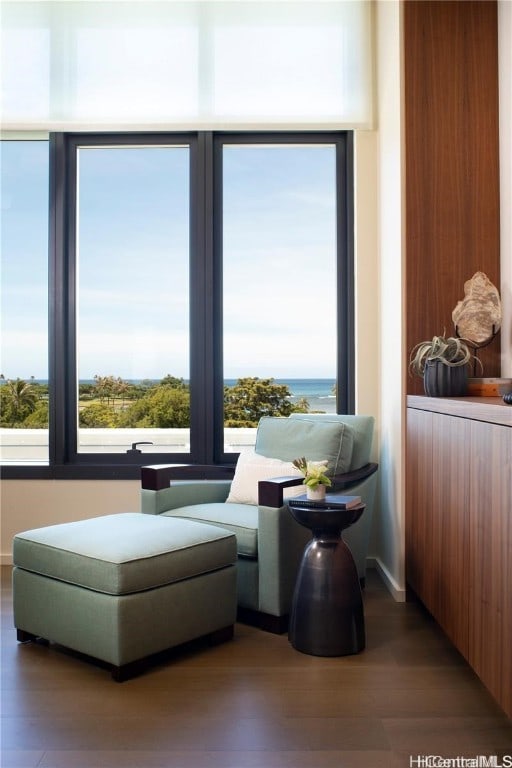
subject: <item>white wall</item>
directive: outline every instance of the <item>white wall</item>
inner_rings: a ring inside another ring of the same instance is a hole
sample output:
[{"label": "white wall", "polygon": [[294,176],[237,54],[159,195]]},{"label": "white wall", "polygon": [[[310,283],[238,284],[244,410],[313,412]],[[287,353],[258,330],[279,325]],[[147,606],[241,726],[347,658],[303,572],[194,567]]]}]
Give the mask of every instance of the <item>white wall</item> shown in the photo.
[{"label": "white wall", "polygon": [[121,481],[23,480],[3,480],[1,486],[1,537],[0,564],[8,564],[12,562],[11,547],[14,534],[21,531],[48,525],[121,512],[136,511],[140,509],[139,495],[140,483],[136,481]]},{"label": "white wall", "polygon": [[380,355],[378,381],[380,405],[380,495],[379,510],[374,531],[374,553],[377,566],[396,599],[405,600],[405,572],[404,561],[405,539],[404,521],[405,471],[405,411],[404,407],[405,375],[402,350],[404,341],[405,284],[404,263],[403,212],[404,190],[403,178],[402,89],[401,2],[377,2],[376,7],[377,16],[376,37],[378,91],[377,205],[378,263],[380,282],[380,301],[376,331],[380,339]]},{"label": "white wall", "polygon": [[354,145],[354,200],[355,286],[355,323],[356,413],[369,414],[376,416],[376,438],[374,442],[374,460],[378,462],[379,424],[379,392],[376,384],[379,374],[380,342],[377,330],[379,326],[380,287],[379,280],[377,216],[378,197],[377,192],[377,166],[378,136],[376,131],[361,131],[356,133]]}]

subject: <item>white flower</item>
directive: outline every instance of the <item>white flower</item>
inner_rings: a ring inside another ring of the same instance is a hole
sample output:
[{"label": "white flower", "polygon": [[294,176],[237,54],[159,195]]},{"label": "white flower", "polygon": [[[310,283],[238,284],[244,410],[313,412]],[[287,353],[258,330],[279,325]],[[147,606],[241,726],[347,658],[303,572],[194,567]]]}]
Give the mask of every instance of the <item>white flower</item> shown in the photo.
[{"label": "white flower", "polygon": [[293,465],[298,468],[304,476],[304,484],[311,488],[315,488],[319,485],[331,486],[331,480],[327,477],[326,473],[328,462],[327,460],[317,461],[307,461],[304,456],[293,461]]}]

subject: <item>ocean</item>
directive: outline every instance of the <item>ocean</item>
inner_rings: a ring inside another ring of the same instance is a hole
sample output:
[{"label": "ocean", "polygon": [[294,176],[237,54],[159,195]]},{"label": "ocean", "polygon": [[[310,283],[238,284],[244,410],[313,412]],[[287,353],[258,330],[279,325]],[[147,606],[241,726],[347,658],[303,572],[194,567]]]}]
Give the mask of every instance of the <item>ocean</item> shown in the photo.
[{"label": "ocean", "polygon": [[[335,379],[279,379],[275,378],[275,383],[288,385],[291,395],[290,399],[294,404],[304,398],[308,401],[310,411],[319,411],[327,413],[336,413]],[[227,387],[236,384],[236,379],[226,379],[224,383]]]}]

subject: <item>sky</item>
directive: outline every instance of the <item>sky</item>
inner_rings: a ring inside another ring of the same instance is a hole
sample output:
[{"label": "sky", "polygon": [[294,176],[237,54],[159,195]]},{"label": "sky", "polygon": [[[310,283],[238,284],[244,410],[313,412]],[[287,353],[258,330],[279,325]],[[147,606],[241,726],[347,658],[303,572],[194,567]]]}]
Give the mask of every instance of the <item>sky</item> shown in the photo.
[{"label": "sky", "polygon": [[[335,151],[333,146],[263,147],[234,145],[223,148],[223,307],[224,377],[335,378],[336,363],[335,294]],[[78,351],[79,379],[109,374],[126,378],[161,378],[167,374],[189,378],[188,283],[197,277],[189,274],[188,147],[80,148],[79,152],[78,287]],[[47,253],[48,159],[46,142],[2,142],[1,158],[2,331],[0,371],[8,378],[47,378]]]}]

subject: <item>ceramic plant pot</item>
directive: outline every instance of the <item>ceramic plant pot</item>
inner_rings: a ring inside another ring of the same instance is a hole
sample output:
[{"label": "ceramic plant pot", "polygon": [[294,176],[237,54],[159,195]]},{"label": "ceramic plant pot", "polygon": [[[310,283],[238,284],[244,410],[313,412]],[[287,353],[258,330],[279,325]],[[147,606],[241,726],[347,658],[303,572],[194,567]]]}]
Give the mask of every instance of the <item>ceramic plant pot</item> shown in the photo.
[{"label": "ceramic plant pot", "polygon": [[430,397],[445,397],[464,396],[467,390],[468,376],[467,366],[449,366],[439,360],[427,360],[425,364],[424,377],[424,386],[425,394]]},{"label": "ceramic plant pot", "polygon": [[311,488],[308,486],[306,486],[306,493],[307,499],[314,501],[321,501],[325,499],[326,493],[326,486],[319,483],[315,488]]}]

